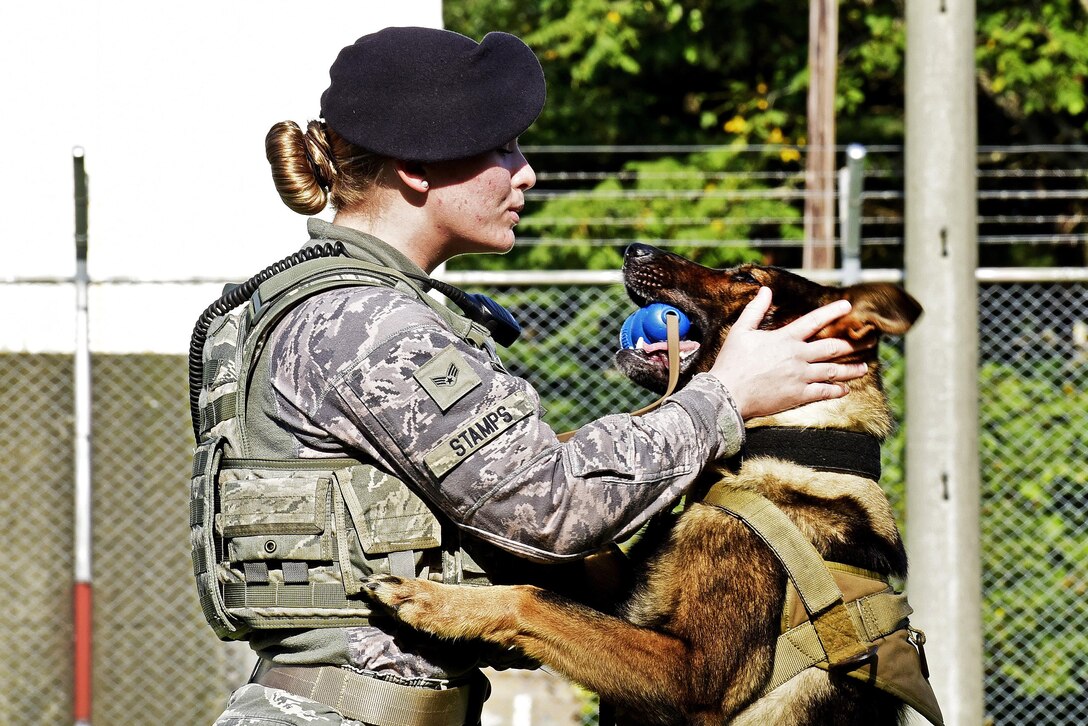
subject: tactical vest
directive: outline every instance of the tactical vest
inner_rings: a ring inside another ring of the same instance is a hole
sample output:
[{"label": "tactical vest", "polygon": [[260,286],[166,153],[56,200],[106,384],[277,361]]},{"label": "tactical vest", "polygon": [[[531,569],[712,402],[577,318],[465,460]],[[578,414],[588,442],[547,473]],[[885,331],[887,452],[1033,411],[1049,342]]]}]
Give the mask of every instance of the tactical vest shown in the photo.
[{"label": "tactical vest", "polygon": [[701,503],[717,506],[741,521],[767,544],[788,574],[786,598],[774,659],[773,672],[761,695],[766,696],[809,668],[819,668],[850,677],[889,693],[916,710],[935,726],[943,726],[943,717],[929,682],[923,647],[925,634],[909,625],[908,616],[913,612],[904,595],[893,590],[878,574],[838,563],[826,562],[788,516],[765,498],[755,492],[719,484],[712,487]]},{"label": "tactical vest", "polygon": [[349,286],[382,286],[412,294],[433,309],[458,337],[480,348],[491,346],[486,329],[453,313],[396,270],[336,255],[343,248],[330,246],[306,249],[224,294],[198,322],[190,352],[190,386],[196,441],[191,482],[190,513],[192,556],[201,608],[218,637],[225,640],[245,638],[252,629],[317,628],[364,625],[379,616],[360,593],[365,577],[377,573],[424,577],[447,583],[489,584],[484,572],[459,548],[457,531],[397,476],[354,458],[289,458],[282,452],[295,450],[293,441],[263,414],[272,395],[265,342],[275,325],[299,303],[324,291]]}]

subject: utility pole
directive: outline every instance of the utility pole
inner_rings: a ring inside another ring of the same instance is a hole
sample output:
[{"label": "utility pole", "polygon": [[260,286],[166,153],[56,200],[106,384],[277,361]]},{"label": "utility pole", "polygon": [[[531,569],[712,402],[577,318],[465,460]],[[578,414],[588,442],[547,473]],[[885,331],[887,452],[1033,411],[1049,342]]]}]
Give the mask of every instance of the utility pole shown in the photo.
[{"label": "utility pole", "polygon": [[984,721],[981,602],[980,491],[978,419],[977,198],[977,123],[974,45],[975,6],[971,0],[912,0],[906,3],[906,150],[905,267],[907,288],[927,310],[906,339],[906,537],[911,565],[908,590],[915,611],[911,623],[926,632],[930,678],[948,726],[977,726]]},{"label": "utility pole", "polygon": [[802,265],[803,269],[832,269],[835,265],[835,111],[838,18],[837,0],[810,0],[809,52],[808,129],[805,182],[804,245]]}]

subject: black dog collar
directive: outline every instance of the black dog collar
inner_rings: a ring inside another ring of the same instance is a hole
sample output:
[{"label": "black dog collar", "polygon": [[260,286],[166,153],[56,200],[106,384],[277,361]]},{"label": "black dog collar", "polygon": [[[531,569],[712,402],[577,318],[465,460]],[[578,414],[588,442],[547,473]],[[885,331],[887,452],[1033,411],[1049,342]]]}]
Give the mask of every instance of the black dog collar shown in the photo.
[{"label": "black dog collar", "polygon": [[747,428],[745,445],[741,453],[741,460],[762,456],[778,458],[818,470],[850,474],[878,481],[881,474],[880,441],[877,437],[867,434],[838,430],[776,427]]}]

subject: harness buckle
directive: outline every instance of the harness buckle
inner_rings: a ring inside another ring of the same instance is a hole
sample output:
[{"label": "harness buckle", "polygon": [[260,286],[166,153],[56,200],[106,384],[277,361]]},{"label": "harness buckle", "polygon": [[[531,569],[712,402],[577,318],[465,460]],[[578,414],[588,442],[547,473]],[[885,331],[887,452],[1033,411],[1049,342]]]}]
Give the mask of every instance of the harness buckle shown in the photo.
[{"label": "harness buckle", "polygon": [[924,632],[911,626],[908,623],[907,628],[908,633],[907,640],[917,649],[920,661],[920,667],[923,677],[928,680],[929,676],[929,671],[924,649],[924,645],[926,641],[926,637]]}]

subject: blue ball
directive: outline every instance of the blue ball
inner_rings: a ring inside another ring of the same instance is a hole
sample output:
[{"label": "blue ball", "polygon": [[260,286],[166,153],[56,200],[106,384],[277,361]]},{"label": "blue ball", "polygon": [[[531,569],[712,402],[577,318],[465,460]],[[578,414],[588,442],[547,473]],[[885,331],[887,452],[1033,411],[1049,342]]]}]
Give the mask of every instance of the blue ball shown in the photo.
[{"label": "blue ball", "polygon": [[649,343],[664,342],[667,338],[667,330],[666,315],[670,312],[677,314],[679,319],[679,329],[680,337],[684,338],[690,330],[690,321],[684,313],[672,306],[662,303],[653,303],[632,313],[624,322],[621,328],[620,337],[621,347],[633,349],[636,345],[639,338],[643,338]]}]

